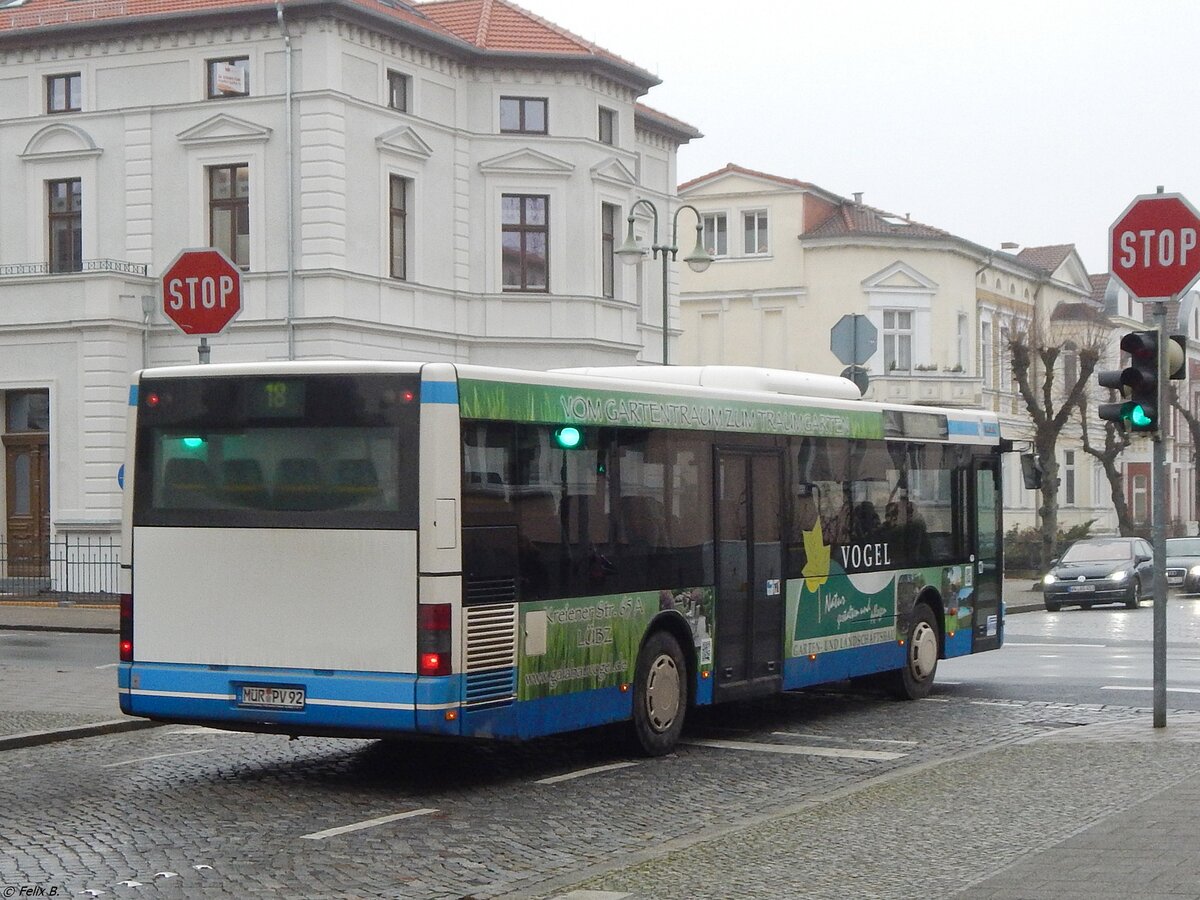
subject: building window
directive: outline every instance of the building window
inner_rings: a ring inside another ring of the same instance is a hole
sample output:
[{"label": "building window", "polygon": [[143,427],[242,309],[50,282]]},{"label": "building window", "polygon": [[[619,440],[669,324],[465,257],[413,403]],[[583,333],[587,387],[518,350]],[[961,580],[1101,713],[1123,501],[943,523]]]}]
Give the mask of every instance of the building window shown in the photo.
[{"label": "building window", "polygon": [[1062,354],[1063,364],[1063,392],[1069,392],[1079,379],[1078,352],[1073,342],[1064,343]]},{"label": "building window", "polygon": [[598,140],[602,143],[610,145],[615,145],[616,129],[616,113],[614,110],[600,107],[598,119]]},{"label": "building window", "polygon": [[897,371],[906,372],[911,370],[912,332],[912,311],[886,310],[883,313],[883,335],[885,372]]},{"label": "building window", "polygon": [[992,326],[990,321],[982,321],[980,328],[980,372],[984,388],[993,388],[992,343]]},{"label": "building window", "polygon": [[237,265],[244,269],[249,267],[249,201],[248,164],[240,163],[209,168],[210,245],[223,251]]},{"label": "building window", "polygon": [[410,80],[407,74],[389,70],[387,74],[388,86],[388,107],[403,112],[409,112],[409,103],[408,96]]},{"label": "building window", "polygon": [[48,182],[49,264],[51,272],[57,273],[82,271],[82,216],[81,179],[66,179]]},{"label": "building window", "polygon": [[393,278],[407,280],[407,211],[409,191],[409,180],[392,174],[390,182],[390,273]]},{"label": "building window", "polygon": [[602,206],[601,242],[602,296],[612,299],[615,295],[615,258],[614,253],[617,230],[617,225],[619,220],[618,207],[604,202]]},{"label": "building window", "polygon": [[249,57],[233,57],[207,61],[207,97],[211,99],[239,96],[247,96],[249,92]]},{"label": "building window", "polygon": [[47,96],[47,113],[55,113],[81,110],[81,73],[72,73],[47,76],[46,80]]},{"label": "building window", "polygon": [[957,318],[957,346],[956,361],[959,371],[965,371],[967,367],[968,355],[968,345],[969,325],[967,315],[960,313]]},{"label": "building window", "polygon": [[1003,392],[1011,389],[1012,369],[1009,363],[1010,349],[1009,345],[1010,337],[1010,331],[1008,327],[1001,326],[998,350],[998,357],[1000,388]]},{"label": "building window", "polygon": [[1072,506],[1076,504],[1076,468],[1075,451],[1065,451],[1062,484],[1064,493],[1063,498],[1065,505]]},{"label": "building window", "polygon": [[1144,474],[1135,474],[1132,479],[1132,517],[1135,522],[1145,523],[1149,521],[1148,496],[1148,477]]},{"label": "building window", "polygon": [[759,254],[766,254],[768,250],[767,215],[766,210],[743,213],[744,233],[745,239],[744,246],[746,255]]},{"label": "building window", "polygon": [[503,291],[548,291],[548,197],[540,195],[514,195],[504,194],[502,198],[502,285]]},{"label": "building window", "polygon": [[727,237],[727,222],[725,214],[720,213],[702,215],[704,246],[709,254],[715,257],[726,256],[728,252]]},{"label": "building window", "polygon": [[500,129],[502,133],[530,133],[547,134],[547,103],[547,98],[500,97]]}]

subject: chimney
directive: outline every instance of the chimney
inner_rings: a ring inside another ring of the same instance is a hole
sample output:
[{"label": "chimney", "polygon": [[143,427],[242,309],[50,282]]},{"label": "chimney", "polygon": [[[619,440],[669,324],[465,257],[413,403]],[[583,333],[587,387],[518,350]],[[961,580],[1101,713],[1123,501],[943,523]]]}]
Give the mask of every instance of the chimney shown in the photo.
[{"label": "chimney", "polygon": [[862,205],[863,197],[863,192],[854,192],[853,194],[854,200],[855,205]]}]

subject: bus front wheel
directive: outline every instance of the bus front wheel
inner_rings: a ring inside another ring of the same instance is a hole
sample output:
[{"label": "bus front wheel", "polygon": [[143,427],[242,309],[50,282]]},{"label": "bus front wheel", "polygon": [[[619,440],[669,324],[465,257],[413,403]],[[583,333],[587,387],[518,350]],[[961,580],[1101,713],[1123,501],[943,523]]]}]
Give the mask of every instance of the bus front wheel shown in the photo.
[{"label": "bus front wheel", "polygon": [[682,652],[676,639],[667,631],[657,631],[649,637],[639,653],[634,684],[633,711],[633,730],[637,747],[648,756],[661,756],[673,750],[682,730],[688,702],[687,668]]},{"label": "bus front wheel", "polygon": [[901,699],[915,700],[927,697],[934,683],[939,653],[939,634],[936,619],[933,612],[926,603],[918,603],[914,608],[905,643],[905,665],[892,673],[892,692]]}]

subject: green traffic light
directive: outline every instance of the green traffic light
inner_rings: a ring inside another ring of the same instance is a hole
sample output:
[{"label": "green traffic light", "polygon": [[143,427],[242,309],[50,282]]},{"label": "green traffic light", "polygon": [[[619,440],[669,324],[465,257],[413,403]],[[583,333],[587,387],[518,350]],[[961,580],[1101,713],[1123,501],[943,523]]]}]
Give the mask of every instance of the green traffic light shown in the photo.
[{"label": "green traffic light", "polygon": [[565,426],[555,430],[554,435],[555,440],[559,447],[566,449],[573,449],[579,446],[582,440],[582,434],[580,430],[572,426]]},{"label": "green traffic light", "polygon": [[1129,420],[1135,426],[1141,428],[1152,426],[1154,422],[1153,418],[1148,414],[1143,406],[1139,404],[1133,406],[1129,413]]}]

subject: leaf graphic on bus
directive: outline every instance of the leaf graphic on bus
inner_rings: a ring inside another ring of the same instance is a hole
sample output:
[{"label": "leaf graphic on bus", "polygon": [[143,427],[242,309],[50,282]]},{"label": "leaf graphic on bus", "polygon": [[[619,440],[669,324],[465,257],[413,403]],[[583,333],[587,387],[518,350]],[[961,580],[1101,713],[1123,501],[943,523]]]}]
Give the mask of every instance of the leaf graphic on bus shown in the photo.
[{"label": "leaf graphic on bus", "polygon": [[806,561],[802,571],[807,589],[815,593],[821,585],[825,583],[829,575],[831,554],[830,546],[825,543],[823,536],[821,524],[818,519],[812,530],[802,532]]}]

